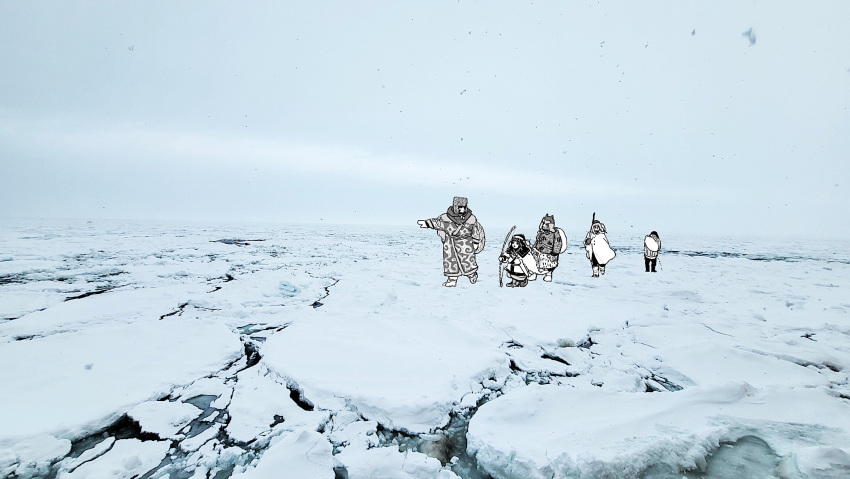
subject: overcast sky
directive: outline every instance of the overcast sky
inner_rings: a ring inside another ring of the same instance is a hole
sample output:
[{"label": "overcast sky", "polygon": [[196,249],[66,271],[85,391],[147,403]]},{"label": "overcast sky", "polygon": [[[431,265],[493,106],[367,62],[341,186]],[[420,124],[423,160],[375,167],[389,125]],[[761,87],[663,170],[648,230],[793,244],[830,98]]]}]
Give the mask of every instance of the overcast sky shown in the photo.
[{"label": "overcast sky", "polygon": [[1,2],[0,18],[0,216],[408,224],[445,212],[454,195],[467,196],[482,225],[536,225],[546,212],[568,231],[586,229],[594,210],[612,233],[681,233],[850,236],[850,28],[850,1],[770,1],[746,2],[554,2],[462,1],[156,2]]}]

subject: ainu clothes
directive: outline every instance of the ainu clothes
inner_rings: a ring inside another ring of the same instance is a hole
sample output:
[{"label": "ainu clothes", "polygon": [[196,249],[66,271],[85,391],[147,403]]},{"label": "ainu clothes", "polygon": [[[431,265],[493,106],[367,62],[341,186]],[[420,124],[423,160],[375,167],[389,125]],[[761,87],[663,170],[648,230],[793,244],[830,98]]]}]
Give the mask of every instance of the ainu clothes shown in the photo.
[{"label": "ainu clothes", "polygon": [[538,231],[535,244],[533,248],[537,253],[537,262],[539,270],[554,270],[558,265],[559,255],[563,248],[562,238],[560,233],[557,229],[553,232],[540,230]]},{"label": "ainu clothes", "polygon": [[[513,280],[519,282],[522,286],[529,280],[535,280],[537,275],[542,273],[538,268],[536,260],[528,242],[523,234],[516,234],[511,239],[510,245],[506,250],[499,261],[506,263],[505,270],[508,276]],[[514,247],[514,243],[518,243],[519,247]]]},{"label": "ainu clothes", "polygon": [[561,235],[556,231],[544,231],[538,231],[534,248],[542,253],[559,255],[562,248],[562,242]]},{"label": "ainu clothes", "polygon": [[453,205],[443,214],[436,218],[425,220],[426,227],[436,230],[443,244],[443,258],[444,276],[455,277],[463,275],[470,276],[477,272],[478,268],[475,255],[483,250],[485,242],[485,234],[483,228],[469,209],[462,215],[456,212],[456,206]]},{"label": "ainu clothes", "polygon": [[532,248],[532,253],[535,257],[538,269],[542,272],[547,274],[544,280],[551,281],[552,272],[556,269],[558,265],[559,255],[566,251],[566,236],[562,229],[555,226],[555,220],[552,215],[546,214],[542,219],[539,226],[534,246]]},{"label": "ainu clothes", "polygon": [[539,253],[537,258],[538,268],[542,271],[552,271],[558,267],[559,254],[555,254]]}]

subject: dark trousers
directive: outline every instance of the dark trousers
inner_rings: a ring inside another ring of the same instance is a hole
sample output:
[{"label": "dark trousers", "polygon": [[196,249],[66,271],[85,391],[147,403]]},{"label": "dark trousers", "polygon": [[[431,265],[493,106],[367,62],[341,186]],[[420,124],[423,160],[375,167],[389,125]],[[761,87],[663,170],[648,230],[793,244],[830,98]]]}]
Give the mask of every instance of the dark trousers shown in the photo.
[{"label": "dark trousers", "polygon": [[645,256],[645,266],[646,272],[656,272],[656,268],[657,258],[650,258]]}]

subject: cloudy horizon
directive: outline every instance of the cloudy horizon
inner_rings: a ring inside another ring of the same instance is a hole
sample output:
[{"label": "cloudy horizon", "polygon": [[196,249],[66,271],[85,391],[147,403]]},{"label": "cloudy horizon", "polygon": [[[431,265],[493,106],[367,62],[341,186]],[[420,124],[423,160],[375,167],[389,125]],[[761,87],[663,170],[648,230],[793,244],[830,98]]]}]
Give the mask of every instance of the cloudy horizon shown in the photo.
[{"label": "cloudy horizon", "polygon": [[850,34],[842,24],[850,9],[844,1],[805,6],[795,2],[614,4],[373,2],[356,5],[345,2],[292,3],[150,2],[66,4],[59,2],[0,4],[0,163],[0,217],[411,224],[444,211],[454,196],[466,196],[482,224],[536,224],[544,213],[553,213],[561,226],[587,223],[593,211],[613,230],[796,236],[817,233],[833,237],[850,237],[850,226],[839,220],[849,203],[850,101]]}]

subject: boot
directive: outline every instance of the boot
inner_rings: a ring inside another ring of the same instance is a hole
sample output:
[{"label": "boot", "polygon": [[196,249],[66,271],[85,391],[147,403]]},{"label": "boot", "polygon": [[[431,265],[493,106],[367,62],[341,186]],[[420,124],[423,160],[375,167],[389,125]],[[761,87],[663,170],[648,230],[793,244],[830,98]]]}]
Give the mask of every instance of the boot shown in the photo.
[{"label": "boot", "polygon": [[605,273],[605,265],[600,265],[599,269],[599,273],[602,275],[606,274]]},{"label": "boot", "polygon": [[594,266],[593,268],[593,272],[592,277],[599,277],[599,268],[598,266]]},{"label": "boot", "polygon": [[524,279],[518,283],[517,286],[520,287],[526,287],[528,283],[528,279]]},{"label": "boot", "polygon": [[547,282],[551,282],[552,280],[552,272],[549,272],[545,274],[543,280]]},{"label": "boot", "polygon": [[455,287],[457,283],[457,277],[448,277],[446,282],[443,283],[443,286],[448,287]]},{"label": "boot", "polygon": [[516,281],[512,280],[510,281],[512,282],[507,283],[506,286],[511,288],[519,286],[518,285],[518,283]]},{"label": "boot", "polygon": [[469,275],[468,278],[471,284],[475,284],[476,283],[478,278],[478,274],[477,271]]}]

